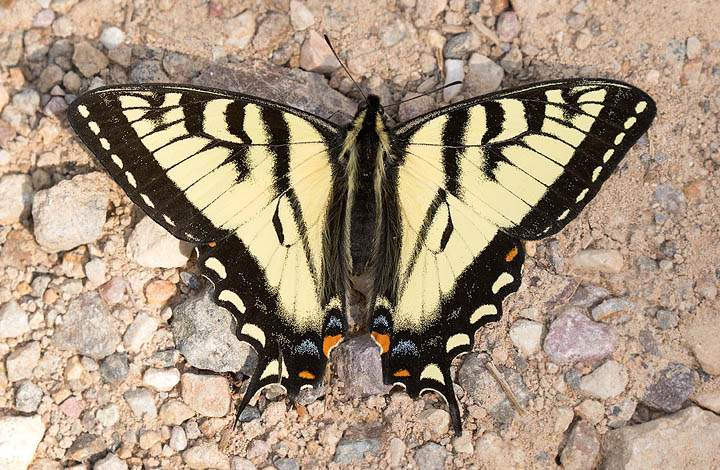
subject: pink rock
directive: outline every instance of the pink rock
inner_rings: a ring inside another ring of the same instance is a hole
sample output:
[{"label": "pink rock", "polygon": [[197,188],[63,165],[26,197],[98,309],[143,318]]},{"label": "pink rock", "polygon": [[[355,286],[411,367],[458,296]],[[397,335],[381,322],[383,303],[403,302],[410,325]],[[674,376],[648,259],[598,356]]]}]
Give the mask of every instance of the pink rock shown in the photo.
[{"label": "pink rock", "polygon": [[499,15],[496,26],[496,31],[501,42],[511,42],[514,38],[518,36],[521,30],[521,26],[517,14],[512,11],[505,11]]},{"label": "pink rock", "polygon": [[63,401],[59,406],[59,409],[67,416],[71,418],[79,418],[83,411],[83,407],[79,400],[76,397],[72,396]]},{"label": "pink rock", "polygon": [[610,356],[614,350],[617,340],[617,334],[612,326],[592,321],[578,307],[569,307],[554,320],[545,339],[543,348],[553,362],[567,363],[568,362],[597,361]]}]

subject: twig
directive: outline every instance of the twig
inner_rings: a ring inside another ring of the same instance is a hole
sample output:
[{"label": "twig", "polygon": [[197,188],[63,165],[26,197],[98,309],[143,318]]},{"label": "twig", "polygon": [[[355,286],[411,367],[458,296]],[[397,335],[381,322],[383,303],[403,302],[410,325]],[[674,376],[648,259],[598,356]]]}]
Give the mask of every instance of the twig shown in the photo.
[{"label": "twig", "polygon": [[494,32],[484,25],[480,19],[477,15],[473,15],[469,17],[471,22],[478,31],[492,41],[496,46],[500,47],[501,43],[498,37]]},{"label": "twig", "polygon": [[517,411],[521,415],[525,413],[525,411],[508,384],[501,375],[497,368],[494,365],[490,359],[486,363],[486,367],[491,374],[500,385],[513,405]]}]

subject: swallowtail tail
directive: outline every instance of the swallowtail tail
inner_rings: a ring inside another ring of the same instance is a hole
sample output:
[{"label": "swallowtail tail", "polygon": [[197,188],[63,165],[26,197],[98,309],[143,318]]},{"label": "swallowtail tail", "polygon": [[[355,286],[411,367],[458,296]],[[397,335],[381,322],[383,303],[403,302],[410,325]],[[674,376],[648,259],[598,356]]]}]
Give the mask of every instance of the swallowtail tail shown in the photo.
[{"label": "swallowtail tail", "polygon": [[602,79],[574,79],[543,82],[469,99],[389,128],[378,97],[370,95],[345,127],[288,106],[239,93],[187,85],[157,84],[106,86],[81,95],[69,108],[69,120],[78,135],[135,204],[176,237],[198,245],[198,264],[214,286],[214,299],[238,318],[237,336],[258,351],[259,362],[239,409],[267,384],[280,383],[291,397],[322,379],[330,352],[346,335],[345,297],[351,275],[373,268],[374,281],[368,302],[369,330],[381,351],[384,382],[403,385],[413,398],[425,390],[438,391],[447,401],[456,432],[461,432],[460,414],[450,370],[453,357],[473,349],[477,329],[501,317],[503,299],[520,287],[524,252],[522,240],[536,240],[559,232],[594,197],[626,153],[651,124],[657,109],[648,94],[625,83]]}]

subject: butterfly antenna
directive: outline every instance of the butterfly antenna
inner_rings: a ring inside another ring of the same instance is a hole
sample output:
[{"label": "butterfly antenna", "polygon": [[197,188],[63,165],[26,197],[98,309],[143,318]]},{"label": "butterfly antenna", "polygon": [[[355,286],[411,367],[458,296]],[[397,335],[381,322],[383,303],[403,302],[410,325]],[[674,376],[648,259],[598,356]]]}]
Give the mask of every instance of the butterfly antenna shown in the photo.
[{"label": "butterfly antenna", "polygon": [[346,73],[355,85],[358,90],[363,97],[367,103],[367,97],[360,86],[353,77],[343,62],[339,57],[331,43],[328,36],[325,33],[323,36],[327,44],[337,60],[340,64]]},{"label": "butterfly antenna", "polygon": [[384,106],[386,108],[394,106],[399,106],[399,105],[413,100],[419,98],[430,95],[433,93],[444,90],[446,88],[457,85],[462,84],[462,81],[456,81],[449,83],[442,86],[426,92],[410,98],[394,103]]}]

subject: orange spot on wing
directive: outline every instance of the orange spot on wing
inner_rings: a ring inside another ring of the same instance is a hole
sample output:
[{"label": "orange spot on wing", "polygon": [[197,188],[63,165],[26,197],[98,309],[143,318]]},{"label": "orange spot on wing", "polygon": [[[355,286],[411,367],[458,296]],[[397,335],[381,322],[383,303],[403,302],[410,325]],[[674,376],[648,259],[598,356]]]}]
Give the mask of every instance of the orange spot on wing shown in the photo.
[{"label": "orange spot on wing", "polygon": [[208,244],[209,247],[214,247],[216,246],[216,242],[211,242],[209,243]]},{"label": "orange spot on wing", "polygon": [[389,349],[390,341],[389,335],[383,334],[373,331],[372,330],[371,335],[378,344],[380,345],[382,354],[386,353]]},{"label": "orange spot on wing", "polygon": [[401,369],[392,374],[396,377],[408,377],[410,376],[410,372],[408,370],[404,369]]},{"label": "orange spot on wing", "polygon": [[505,258],[506,262],[511,262],[515,257],[518,253],[518,249],[515,247],[514,247],[507,253]]},{"label": "orange spot on wing", "polygon": [[312,380],[315,379],[315,375],[310,372],[306,370],[304,370],[300,372],[299,371],[298,376],[304,379]]},{"label": "orange spot on wing", "polygon": [[326,357],[329,357],[330,352],[332,348],[336,346],[342,339],[342,335],[338,334],[333,336],[325,336],[323,342],[323,351]]}]

